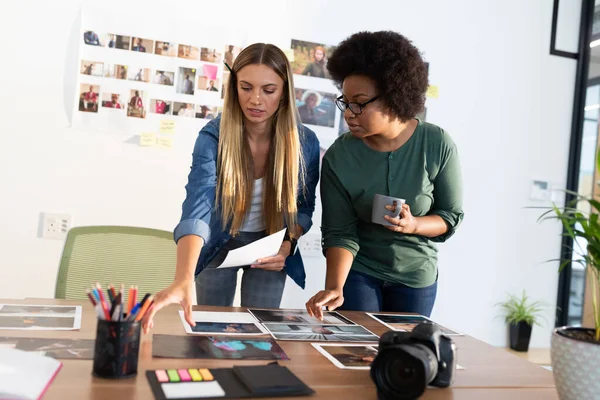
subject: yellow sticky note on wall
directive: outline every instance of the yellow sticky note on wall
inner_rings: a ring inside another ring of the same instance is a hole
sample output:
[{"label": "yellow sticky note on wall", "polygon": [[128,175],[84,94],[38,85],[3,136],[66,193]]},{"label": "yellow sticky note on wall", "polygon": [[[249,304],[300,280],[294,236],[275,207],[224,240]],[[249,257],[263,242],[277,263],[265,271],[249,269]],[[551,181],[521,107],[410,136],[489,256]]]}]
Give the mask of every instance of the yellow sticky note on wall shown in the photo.
[{"label": "yellow sticky note on wall", "polygon": [[151,147],[152,146],[156,146],[157,142],[157,138],[155,133],[144,133],[140,134],[140,141],[139,145],[142,146],[147,146]]},{"label": "yellow sticky note on wall", "polygon": [[439,87],[434,85],[432,85],[428,87],[427,91],[426,96],[431,98],[438,99],[439,95]]},{"label": "yellow sticky note on wall", "polygon": [[161,120],[160,123],[160,133],[165,134],[173,134],[175,131],[175,121],[173,120]]},{"label": "yellow sticky note on wall", "polygon": [[171,148],[172,146],[172,138],[170,137],[159,137],[158,140],[158,146],[164,148]]},{"label": "yellow sticky note on wall", "polygon": [[287,57],[289,61],[290,62],[294,62],[294,50],[292,49],[283,49],[283,51]]}]

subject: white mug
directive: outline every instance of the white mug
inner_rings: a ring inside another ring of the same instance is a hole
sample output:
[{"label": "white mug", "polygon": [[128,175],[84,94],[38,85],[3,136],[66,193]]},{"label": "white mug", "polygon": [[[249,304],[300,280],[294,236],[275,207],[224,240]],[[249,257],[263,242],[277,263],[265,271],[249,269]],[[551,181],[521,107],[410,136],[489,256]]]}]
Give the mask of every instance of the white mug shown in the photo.
[{"label": "white mug", "polygon": [[[378,194],[375,194],[373,199],[372,214],[372,222],[378,224],[389,226],[395,226],[383,217],[387,215],[393,218],[397,218],[400,214],[401,209],[403,204],[405,204],[405,199]],[[386,208],[386,206],[395,206],[395,211],[391,211]]]}]

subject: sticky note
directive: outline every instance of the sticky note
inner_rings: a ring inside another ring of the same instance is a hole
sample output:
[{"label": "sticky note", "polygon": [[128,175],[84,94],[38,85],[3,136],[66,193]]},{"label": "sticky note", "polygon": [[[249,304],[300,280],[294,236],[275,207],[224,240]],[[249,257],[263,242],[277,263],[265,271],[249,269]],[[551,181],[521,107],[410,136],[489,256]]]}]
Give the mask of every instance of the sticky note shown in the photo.
[{"label": "sticky note", "polygon": [[199,369],[199,372],[202,376],[205,381],[211,381],[214,379],[211,373],[208,369]]},{"label": "sticky note", "polygon": [[210,382],[192,382],[170,383],[162,383],[161,388],[166,399],[204,398],[225,397],[225,392],[221,386],[217,381],[212,381]]},{"label": "sticky note", "polygon": [[160,123],[160,133],[163,134],[171,134],[175,133],[175,121],[173,120],[161,120]]},{"label": "sticky note", "polygon": [[152,133],[144,133],[140,134],[140,141],[139,145],[142,146],[156,146],[157,142],[157,139],[156,134]]},{"label": "sticky note", "polygon": [[438,99],[439,95],[439,87],[434,85],[430,85],[427,90],[426,96],[431,98]]},{"label": "sticky note", "polygon": [[164,148],[171,148],[172,146],[172,138],[170,137],[159,137],[158,140],[158,146]]},{"label": "sticky note", "polygon": [[218,66],[216,65],[212,65],[204,64],[203,67],[203,73],[206,78],[207,79],[211,80],[215,80],[217,77]]},{"label": "sticky note", "polygon": [[180,380],[177,370],[171,369],[167,370],[167,372],[170,382],[179,382]]},{"label": "sticky note", "polygon": [[294,62],[294,50],[290,48],[291,49],[283,49],[283,51],[287,57],[289,61],[290,62]]},{"label": "sticky note", "polygon": [[202,381],[203,379],[201,375],[197,369],[189,369],[188,371],[190,376],[193,381]]},{"label": "sticky note", "polygon": [[191,381],[191,379],[190,375],[186,369],[178,369],[178,373],[182,382]]},{"label": "sticky note", "polygon": [[163,383],[165,382],[169,382],[169,378],[165,370],[155,370],[156,376],[159,382]]}]

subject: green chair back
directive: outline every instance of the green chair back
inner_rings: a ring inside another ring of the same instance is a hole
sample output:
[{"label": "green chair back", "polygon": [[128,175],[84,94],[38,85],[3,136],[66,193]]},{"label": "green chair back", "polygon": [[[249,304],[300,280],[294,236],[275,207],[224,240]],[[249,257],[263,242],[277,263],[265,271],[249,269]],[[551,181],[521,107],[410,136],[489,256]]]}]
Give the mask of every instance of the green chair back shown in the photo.
[{"label": "green chair back", "polygon": [[176,262],[176,246],[171,232],[146,228],[117,226],[90,226],[73,228],[68,232],[60,264],[55,291],[55,299],[88,299],[85,290],[99,281],[104,289],[111,282],[118,290],[120,284],[125,284],[126,291],[131,285],[138,285],[138,302],[145,293],[155,294],[169,285],[174,277]]}]

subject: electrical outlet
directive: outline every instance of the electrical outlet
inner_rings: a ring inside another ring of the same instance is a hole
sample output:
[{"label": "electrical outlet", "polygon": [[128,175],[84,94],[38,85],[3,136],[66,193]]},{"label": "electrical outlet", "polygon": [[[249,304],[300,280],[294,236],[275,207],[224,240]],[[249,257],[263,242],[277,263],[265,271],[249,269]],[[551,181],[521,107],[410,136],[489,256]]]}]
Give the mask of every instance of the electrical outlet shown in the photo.
[{"label": "electrical outlet", "polygon": [[65,239],[68,232],[71,226],[71,216],[66,214],[61,214],[43,213],[41,220],[41,237],[48,239]]},{"label": "electrical outlet", "polygon": [[313,233],[308,233],[300,238],[298,242],[298,246],[301,253],[303,257],[322,257],[321,235]]}]

